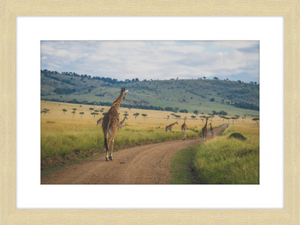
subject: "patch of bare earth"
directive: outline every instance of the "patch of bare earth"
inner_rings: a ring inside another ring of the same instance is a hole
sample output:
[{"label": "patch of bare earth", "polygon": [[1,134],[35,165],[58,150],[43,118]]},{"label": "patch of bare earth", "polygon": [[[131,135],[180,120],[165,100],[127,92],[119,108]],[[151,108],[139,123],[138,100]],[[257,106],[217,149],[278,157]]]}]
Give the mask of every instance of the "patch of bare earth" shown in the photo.
[{"label": "patch of bare earth", "polygon": [[[172,177],[170,170],[171,159],[176,152],[189,146],[203,142],[203,138],[195,138],[193,139],[172,141],[135,147],[114,153],[114,160],[109,162],[105,161],[105,155],[98,156],[70,165],[41,177],[41,183],[44,184],[169,184],[169,181]],[[214,129],[214,135],[218,134],[228,126],[224,125]]]}]

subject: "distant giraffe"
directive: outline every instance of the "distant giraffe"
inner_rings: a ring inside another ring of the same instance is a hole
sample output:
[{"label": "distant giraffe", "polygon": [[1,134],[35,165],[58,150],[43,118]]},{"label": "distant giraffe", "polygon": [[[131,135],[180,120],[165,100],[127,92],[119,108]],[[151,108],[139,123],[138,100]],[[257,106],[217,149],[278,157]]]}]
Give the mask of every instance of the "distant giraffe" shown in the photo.
[{"label": "distant giraffe", "polygon": [[213,130],[211,122],[209,125],[210,125],[210,129],[211,137],[213,137]]},{"label": "distant giraffe", "polygon": [[185,140],[187,127],[186,122],[187,117],[184,118],[184,123],[182,124],[181,129],[183,136],[182,140]]},{"label": "distant giraffe", "polygon": [[[114,102],[109,110],[105,115],[103,118],[102,126],[104,137],[104,143],[106,151],[106,161],[113,160],[113,151],[114,139],[119,126],[119,117],[118,110],[120,106],[123,99],[125,99],[125,95],[129,91],[124,89],[126,88],[122,88],[121,91],[120,95],[116,101]],[[110,155],[108,154],[109,150],[109,146],[110,148]]]},{"label": "distant giraffe", "polygon": [[167,132],[169,129],[171,133],[172,130],[172,127],[176,124],[178,124],[177,120],[176,122],[171,124],[167,126],[166,125],[165,131]]},{"label": "distant giraffe", "polygon": [[123,125],[125,121],[125,119],[129,119],[125,116],[123,120],[119,123],[119,125],[118,129],[122,129]]},{"label": "distant giraffe", "polygon": [[205,139],[207,135],[207,128],[208,116],[206,119],[206,123],[204,127],[202,128],[202,132],[204,140],[204,141],[207,139]]},{"label": "distant giraffe", "polygon": [[103,119],[104,118],[100,118],[97,122],[97,127],[100,123],[102,126]]}]

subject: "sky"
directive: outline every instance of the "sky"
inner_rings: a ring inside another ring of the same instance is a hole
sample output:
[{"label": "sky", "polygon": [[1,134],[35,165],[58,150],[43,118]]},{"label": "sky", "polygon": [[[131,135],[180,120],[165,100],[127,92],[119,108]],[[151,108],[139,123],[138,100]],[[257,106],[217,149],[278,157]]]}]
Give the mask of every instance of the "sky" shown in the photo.
[{"label": "sky", "polygon": [[41,41],[41,70],[46,69],[59,72],[74,72],[78,74],[85,74],[93,76],[105,77],[109,77],[113,79],[121,80],[138,78],[140,80],[167,80],[172,78],[185,79],[197,79],[205,76],[208,80],[216,77],[235,81],[240,80],[246,82],[259,82],[259,41]]}]

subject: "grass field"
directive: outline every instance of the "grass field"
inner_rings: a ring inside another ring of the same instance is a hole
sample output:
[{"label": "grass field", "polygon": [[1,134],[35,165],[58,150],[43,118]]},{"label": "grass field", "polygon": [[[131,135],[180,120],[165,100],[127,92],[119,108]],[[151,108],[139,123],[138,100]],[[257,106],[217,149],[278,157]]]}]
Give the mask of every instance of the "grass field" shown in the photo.
[{"label": "grass field", "polygon": [[[221,136],[181,151],[173,157],[172,172],[175,178],[170,182],[179,184],[186,183],[221,184],[259,184],[259,131],[258,126],[250,117],[245,119],[240,119],[236,121],[229,120],[230,125]],[[102,127],[96,125],[97,120],[103,116],[102,113],[107,112],[110,107],[83,105],[42,101],[41,104],[41,111],[48,110],[48,113],[41,113],[41,160],[55,156],[61,159],[76,152],[84,155],[92,149],[98,154],[104,152],[104,143]],[[129,114],[122,129],[116,133],[114,151],[142,144],[161,142],[169,140],[178,140],[182,138],[181,129],[184,117],[188,118],[186,123],[188,127],[187,134],[187,138],[198,136],[201,130],[204,125],[204,121],[197,115],[196,119],[191,118],[196,114],[188,113],[176,113],[176,115],[181,115],[180,119],[172,118],[171,112],[163,111],[119,108],[120,119],[123,119],[125,113]],[[213,128],[229,122],[217,116],[209,119],[209,123],[213,123]],[[239,132],[248,139],[244,141],[227,137],[234,132]],[[178,121],[178,125],[174,125],[172,132],[165,132],[165,127],[170,124]],[[91,115],[92,111],[104,109],[97,115]],[[136,113],[141,114],[136,118],[132,115]],[[76,113],[70,113],[76,108]],[[144,118],[142,114],[148,114]],[[170,119],[165,119],[169,116]],[[63,109],[67,110],[65,113]]]},{"label": "grass field", "polygon": [[[101,126],[96,126],[96,121],[103,116],[101,111],[98,115],[91,115],[91,110],[92,106],[96,110],[100,110],[104,108],[103,112],[107,112],[110,107],[100,106],[83,105],[73,104],[41,101],[41,110],[48,109],[48,113],[41,113],[41,159],[55,155],[59,157],[63,157],[74,151],[78,151],[82,153],[91,149],[96,149],[100,152],[103,152],[104,146],[103,132]],[[148,110],[120,108],[120,120],[124,118],[125,113],[129,114],[122,129],[117,132],[115,140],[115,150],[140,143],[159,142],[169,140],[182,139],[181,131],[182,119],[176,120],[174,116],[173,120],[171,112],[163,111]],[[186,123],[188,127],[187,134],[187,138],[197,136],[204,125],[204,121],[201,120],[198,114],[197,119],[192,120],[191,116],[196,114],[188,113],[175,113],[183,118],[187,117],[188,119]],[[227,122],[217,117],[211,119],[214,126],[218,126]],[[165,132],[165,127],[170,124],[178,121],[178,125],[174,125],[172,132]],[[141,113],[136,119],[132,114]],[[73,108],[77,109],[75,115],[72,114]],[[142,114],[148,114],[145,119]],[[64,108],[68,111],[63,112]],[[84,112],[81,116],[80,112]],[[168,115],[170,119],[167,120]]]},{"label": "grass field", "polygon": [[[223,133],[222,136],[217,137],[206,142],[180,151],[173,159],[172,171],[174,178],[171,182],[174,183],[188,183],[211,184],[259,184],[259,132],[258,125],[249,120],[246,122],[239,122],[231,124]],[[228,137],[234,132],[242,133],[241,134],[248,139],[241,141],[243,140]]]}]

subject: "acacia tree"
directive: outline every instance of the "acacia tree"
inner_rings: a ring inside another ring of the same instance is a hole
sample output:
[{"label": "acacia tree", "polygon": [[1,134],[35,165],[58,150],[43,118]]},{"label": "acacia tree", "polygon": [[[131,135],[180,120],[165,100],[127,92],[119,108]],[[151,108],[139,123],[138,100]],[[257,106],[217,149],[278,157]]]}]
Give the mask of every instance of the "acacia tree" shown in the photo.
[{"label": "acacia tree", "polygon": [[192,115],[191,117],[192,117],[194,121],[196,117],[197,116]]},{"label": "acacia tree", "polygon": [[173,115],[175,116],[177,120],[180,119],[181,116],[179,115]]},{"label": "acacia tree", "polygon": [[73,114],[73,118],[74,118],[74,114],[77,113],[74,111],[70,113],[72,113]]},{"label": "acacia tree", "polygon": [[142,116],[144,117],[144,121],[146,119],[147,115],[148,114],[142,114]]},{"label": "acacia tree", "polygon": [[205,116],[199,116],[201,119],[203,123],[203,120],[207,117]]},{"label": "acacia tree", "polygon": [[167,121],[170,117],[170,115],[167,115]]},{"label": "acacia tree", "polygon": [[132,115],[135,116],[135,120],[140,114],[139,113],[136,113]]},{"label": "acacia tree", "polygon": [[81,114],[81,119],[82,117],[82,115],[85,113],[83,112],[78,113]]},{"label": "acacia tree", "polygon": [[44,113],[44,117],[47,112],[47,110],[42,110],[41,113]]},{"label": "acacia tree", "polygon": [[100,114],[96,112],[92,112],[91,115],[94,115],[94,119],[96,114],[97,115],[98,115]]},{"label": "acacia tree", "polygon": [[123,115],[127,117],[129,114],[125,113]]},{"label": "acacia tree", "polygon": [[44,108],[44,111],[47,111],[48,114],[48,111],[50,115],[50,112],[49,111],[51,110]]},{"label": "acacia tree", "polygon": [[66,111],[67,113],[67,110],[66,109],[62,109],[62,110],[64,113],[64,115]]},{"label": "acacia tree", "polygon": [[252,120],[256,122],[257,126],[258,124],[259,118],[253,118]]}]

